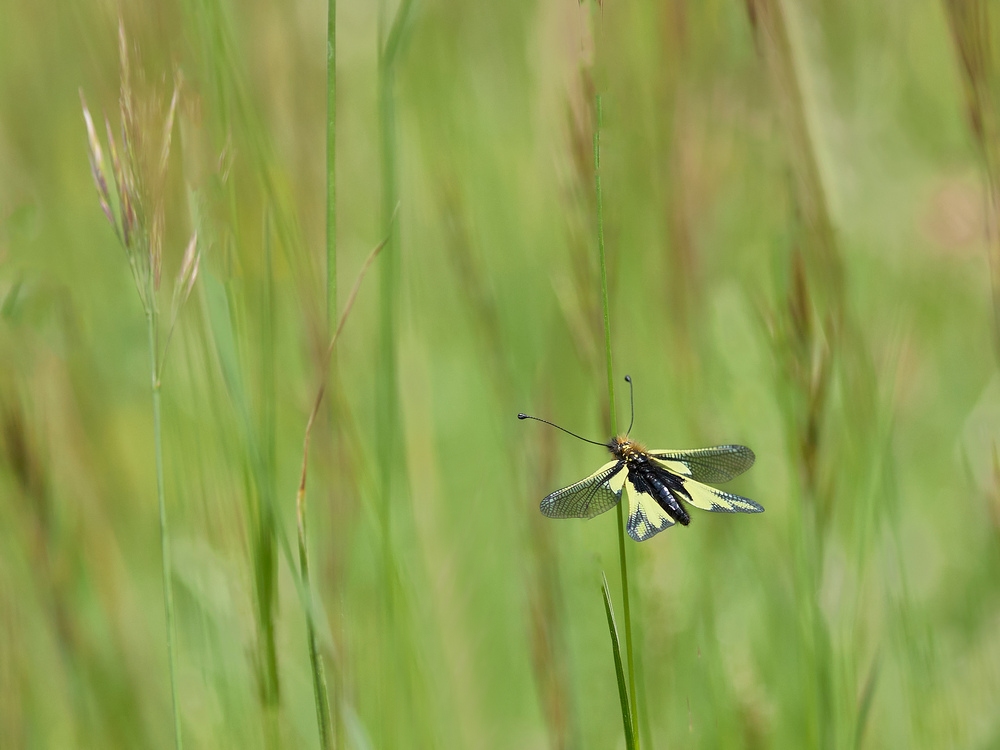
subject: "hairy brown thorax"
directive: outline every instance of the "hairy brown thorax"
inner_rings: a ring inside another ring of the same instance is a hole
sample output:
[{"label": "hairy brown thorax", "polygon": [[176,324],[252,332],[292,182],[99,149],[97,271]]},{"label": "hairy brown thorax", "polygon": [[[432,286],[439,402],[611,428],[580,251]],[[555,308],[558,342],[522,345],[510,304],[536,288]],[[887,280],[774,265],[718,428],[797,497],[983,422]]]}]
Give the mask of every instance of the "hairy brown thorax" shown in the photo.
[{"label": "hairy brown thorax", "polygon": [[645,454],[646,450],[645,446],[633,441],[629,440],[627,436],[623,436],[619,435],[612,438],[608,445],[610,452],[617,458],[621,460],[627,460],[632,457]]}]

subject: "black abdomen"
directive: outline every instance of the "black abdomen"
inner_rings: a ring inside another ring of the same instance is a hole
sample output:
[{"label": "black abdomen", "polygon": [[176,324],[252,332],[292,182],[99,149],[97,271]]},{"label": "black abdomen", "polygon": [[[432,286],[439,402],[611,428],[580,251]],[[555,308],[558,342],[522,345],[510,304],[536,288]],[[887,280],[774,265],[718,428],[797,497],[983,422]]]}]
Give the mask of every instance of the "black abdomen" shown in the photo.
[{"label": "black abdomen", "polygon": [[648,464],[637,466],[638,472],[644,481],[646,491],[655,498],[657,502],[665,512],[679,523],[686,526],[690,524],[690,516],[684,508],[678,501],[668,485],[671,478],[663,472],[659,472]]}]

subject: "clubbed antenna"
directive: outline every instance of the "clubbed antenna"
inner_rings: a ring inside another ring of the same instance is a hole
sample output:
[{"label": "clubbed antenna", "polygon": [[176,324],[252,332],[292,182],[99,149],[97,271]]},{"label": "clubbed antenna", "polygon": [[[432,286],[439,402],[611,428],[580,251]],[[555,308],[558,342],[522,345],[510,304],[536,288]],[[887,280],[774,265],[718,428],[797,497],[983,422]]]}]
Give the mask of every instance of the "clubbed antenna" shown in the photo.
[{"label": "clubbed antenna", "polygon": [[630,376],[626,374],[625,381],[629,384],[630,390],[630,399],[631,415],[629,427],[626,433],[626,437],[630,434],[634,421],[634,393],[633,384]]},{"label": "clubbed antenna", "polygon": [[587,439],[549,421],[522,413],[519,413],[517,418],[522,420],[526,419],[530,419],[544,423],[554,427],[585,442],[604,447],[606,447],[607,444]]}]

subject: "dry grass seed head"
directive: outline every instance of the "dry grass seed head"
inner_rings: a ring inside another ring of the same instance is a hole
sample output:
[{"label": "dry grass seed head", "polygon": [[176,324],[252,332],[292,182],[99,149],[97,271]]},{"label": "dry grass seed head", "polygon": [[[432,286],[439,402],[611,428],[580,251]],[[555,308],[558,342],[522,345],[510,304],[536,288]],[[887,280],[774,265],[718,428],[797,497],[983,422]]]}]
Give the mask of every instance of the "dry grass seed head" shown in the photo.
[{"label": "dry grass seed head", "polygon": [[[165,232],[164,197],[174,121],[180,94],[181,78],[176,75],[169,103],[164,107],[165,98],[153,87],[147,87],[141,74],[136,81],[133,75],[132,57],[123,22],[119,20],[120,93],[119,97],[120,137],[116,139],[109,119],[105,115],[105,127],[117,202],[117,215],[113,208],[102,148],[89,110],[81,91],[81,101],[88,137],[88,155],[101,206],[125,252],[145,312],[152,315],[156,310],[155,292],[160,289],[162,270],[162,250]],[[186,299],[198,267],[197,261],[186,260],[178,283],[182,286],[181,302]],[[148,143],[148,133],[159,137],[158,147]],[[186,257],[196,255],[196,242],[191,243]],[[145,92],[137,97],[136,84]]]}]

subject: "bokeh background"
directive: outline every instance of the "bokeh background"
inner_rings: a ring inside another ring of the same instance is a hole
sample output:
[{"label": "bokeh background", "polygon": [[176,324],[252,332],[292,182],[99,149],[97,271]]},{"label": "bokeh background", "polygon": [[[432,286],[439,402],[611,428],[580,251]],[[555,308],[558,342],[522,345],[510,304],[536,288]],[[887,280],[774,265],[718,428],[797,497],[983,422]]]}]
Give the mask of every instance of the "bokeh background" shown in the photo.
[{"label": "bokeh background", "polygon": [[[973,0],[665,0],[660,3],[424,0],[403,4],[340,0],[337,4],[336,308],[341,309],[366,256],[391,231],[346,323],[313,439],[306,509],[317,626],[340,746],[355,748],[624,748],[614,666],[599,584],[605,570],[622,625],[615,513],[589,521],[549,521],[537,512],[540,498],[607,461],[601,450],[514,415],[526,410],[599,440],[610,432],[595,217],[593,144],[595,92],[603,96],[602,164],[611,325],[619,421],[627,414],[626,372],[636,383],[636,439],[666,449],[740,441],[757,451],[757,466],[731,486],[768,509],[758,517],[702,514],[640,546],[628,541],[642,748],[1000,747],[1000,402],[994,305],[996,144],[995,7]],[[169,747],[173,744],[145,321],[124,254],[101,211],[89,169],[80,91],[98,122],[120,127],[120,15],[137,96],[164,109],[177,80],[180,93],[164,191],[163,306],[193,231],[203,252],[200,272],[163,366],[163,449],[177,625],[178,694],[187,747],[315,747],[319,743],[295,544],[295,505],[306,420],[321,377],[328,322],[326,239],[326,3],[249,1],[34,3],[0,0],[0,747]],[[391,27],[399,30],[393,61],[378,63]]]}]

